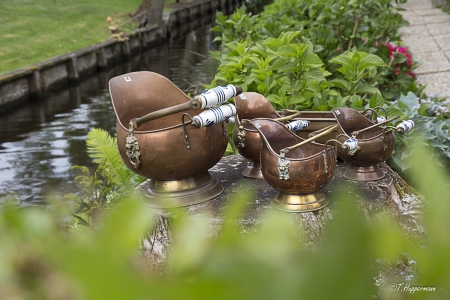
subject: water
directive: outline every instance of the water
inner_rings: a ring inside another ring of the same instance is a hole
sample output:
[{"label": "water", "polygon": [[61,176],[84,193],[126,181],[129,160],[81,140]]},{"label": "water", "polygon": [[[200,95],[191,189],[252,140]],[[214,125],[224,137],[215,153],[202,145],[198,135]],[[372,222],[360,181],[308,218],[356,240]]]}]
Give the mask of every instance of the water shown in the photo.
[{"label": "water", "polygon": [[40,204],[47,196],[60,197],[70,192],[77,192],[75,181],[76,171],[70,168],[75,165],[94,167],[86,152],[85,136],[93,127],[106,129],[110,134],[114,134],[116,121],[108,90],[108,82],[111,77],[134,71],[152,71],[167,77],[186,93],[196,94],[203,90],[202,85],[210,83],[217,70],[217,62],[207,56],[210,50],[215,50],[215,46],[209,25],[187,34],[185,38],[174,40],[140,54],[129,61],[110,70],[92,75],[82,80],[78,86],[49,95],[45,99],[27,103],[4,116],[0,116],[0,203],[11,197],[21,200],[24,205]]}]

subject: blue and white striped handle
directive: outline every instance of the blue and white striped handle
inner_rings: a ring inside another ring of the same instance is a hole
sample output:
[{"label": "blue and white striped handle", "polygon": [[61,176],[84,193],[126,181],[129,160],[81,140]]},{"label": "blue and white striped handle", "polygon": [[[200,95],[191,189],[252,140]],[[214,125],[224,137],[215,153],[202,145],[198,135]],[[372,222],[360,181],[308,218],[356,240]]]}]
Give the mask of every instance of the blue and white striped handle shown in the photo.
[{"label": "blue and white striped handle", "polygon": [[402,133],[402,134],[407,132],[413,128],[415,127],[415,123],[411,120],[407,120],[403,121],[399,124],[396,127],[397,132]]},{"label": "blue and white striped handle", "polygon": [[286,126],[287,128],[292,131],[299,131],[304,129],[308,127],[309,125],[309,121],[303,120],[296,120],[286,124]]},{"label": "blue and white striped handle", "polygon": [[343,149],[348,151],[349,152],[354,151],[358,146],[358,140],[355,138],[348,138],[342,145],[342,147]]},{"label": "blue and white striped handle", "polygon": [[377,123],[381,123],[385,121],[386,121],[386,117],[382,116],[378,116],[377,119]]},{"label": "blue and white striped handle", "polygon": [[226,121],[231,117],[236,115],[236,107],[232,104],[226,104],[218,107],[215,107],[204,111],[198,115],[193,117],[194,122],[199,125],[198,127],[210,126],[221,122]]},{"label": "blue and white striped handle", "polygon": [[225,102],[231,98],[237,95],[236,87],[230,84],[226,86],[219,86],[205,91],[201,94],[195,97],[201,100],[201,108],[212,107]]}]

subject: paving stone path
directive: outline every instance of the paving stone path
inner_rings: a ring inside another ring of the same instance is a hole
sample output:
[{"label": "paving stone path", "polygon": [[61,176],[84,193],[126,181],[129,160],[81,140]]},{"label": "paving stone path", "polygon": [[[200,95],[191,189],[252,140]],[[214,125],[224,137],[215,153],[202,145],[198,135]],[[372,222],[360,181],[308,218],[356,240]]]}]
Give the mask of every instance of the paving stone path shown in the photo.
[{"label": "paving stone path", "polygon": [[418,75],[418,81],[422,84],[428,84],[424,91],[428,94],[432,94],[450,98],[450,15],[440,9],[433,6],[430,0],[409,0],[401,6],[407,11],[402,12],[403,17],[411,24],[400,29],[400,32],[405,45],[409,48],[412,53],[414,60],[421,64],[414,72]]}]

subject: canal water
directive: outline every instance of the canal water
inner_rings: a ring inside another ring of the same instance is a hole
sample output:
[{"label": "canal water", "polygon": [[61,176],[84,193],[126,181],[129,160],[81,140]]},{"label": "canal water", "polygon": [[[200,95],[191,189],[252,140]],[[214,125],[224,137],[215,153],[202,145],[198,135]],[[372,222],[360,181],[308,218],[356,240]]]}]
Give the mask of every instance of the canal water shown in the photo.
[{"label": "canal water", "polygon": [[129,61],[104,72],[93,74],[82,79],[79,85],[50,95],[41,100],[29,102],[0,117],[0,204],[9,198],[20,200],[24,206],[42,203],[46,197],[60,197],[71,192],[77,193],[75,181],[77,171],[70,168],[76,165],[95,167],[86,152],[86,135],[93,128],[102,128],[114,135],[116,119],[111,103],[108,87],[109,78],[133,71],[150,71],[158,73],[170,79],[181,89],[187,93],[195,94],[203,91],[202,85],[210,83],[217,70],[218,63],[208,56],[210,51],[216,49],[217,44],[213,42],[213,35],[209,30],[211,26],[205,26],[186,34],[183,38],[172,40],[165,44],[145,51],[134,57]]}]

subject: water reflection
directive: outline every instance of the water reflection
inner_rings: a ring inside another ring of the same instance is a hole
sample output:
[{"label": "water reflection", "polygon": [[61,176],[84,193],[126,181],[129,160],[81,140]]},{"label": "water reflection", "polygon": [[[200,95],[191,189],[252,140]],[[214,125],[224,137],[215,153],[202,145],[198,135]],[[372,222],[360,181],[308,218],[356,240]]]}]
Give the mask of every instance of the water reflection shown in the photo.
[{"label": "water reflection", "polygon": [[92,162],[87,155],[85,137],[92,127],[102,128],[114,135],[116,121],[108,91],[109,78],[132,71],[148,70],[159,73],[169,78],[181,89],[188,93],[194,93],[201,90],[201,85],[210,82],[217,70],[217,63],[212,59],[207,57],[209,51],[214,49],[213,38],[209,30],[210,26],[206,26],[187,34],[185,38],[176,40],[137,55],[128,62],[105,72],[95,74],[84,79],[78,86],[50,95],[44,99],[29,103],[0,118],[0,202],[11,194],[23,201],[24,205],[42,202],[43,198],[50,194],[63,195],[69,192],[76,192],[75,179],[76,173],[70,168],[74,165],[92,166]]}]

